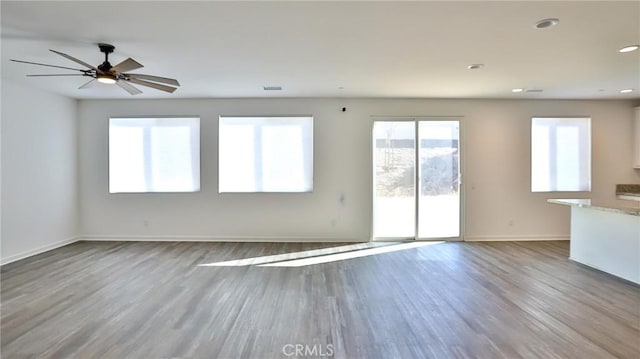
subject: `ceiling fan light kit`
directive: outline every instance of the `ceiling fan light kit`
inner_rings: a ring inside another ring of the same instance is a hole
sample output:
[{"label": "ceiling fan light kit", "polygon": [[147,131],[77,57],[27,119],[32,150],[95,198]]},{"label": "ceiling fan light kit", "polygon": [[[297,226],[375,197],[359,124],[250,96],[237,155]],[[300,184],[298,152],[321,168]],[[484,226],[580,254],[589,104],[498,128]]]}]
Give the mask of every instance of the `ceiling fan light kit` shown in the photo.
[{"label": "ceiling fan light kit", "polygon": [[76,58],[61,52],[53,50],[49,50],[86,68],[86,70],[46,64],[11,59],[11,61],[35,65],[59,68],[81,72],[81,74],[56,74],[34,75],[26,75],[29,76],[85,76],[92,77],[92,79],[78,88],[81,89],[88,88],[95,81],[106,84],[115,84],[132,95],[139,94],[143,92],[131,84],[132,83],[142,86],[149,87],[162,91],[173,93],[180,84],[176,79],[162,77],[158,76],[130,73],[127,72],[144,67],[132,58],[128,58],[113,67],[109,62],[107,57],[115,50],[115,46],[101,42],[98,46],[101,52],[105,54],[105,59],[103,63],[96,67]]},{"label": "ceiling fan light kit", "polygon": [[117,81],[116,77],[112,74],[106,73],[100,73],[96,75],[96,79],[100,82],[106,84],[115,84]]}]

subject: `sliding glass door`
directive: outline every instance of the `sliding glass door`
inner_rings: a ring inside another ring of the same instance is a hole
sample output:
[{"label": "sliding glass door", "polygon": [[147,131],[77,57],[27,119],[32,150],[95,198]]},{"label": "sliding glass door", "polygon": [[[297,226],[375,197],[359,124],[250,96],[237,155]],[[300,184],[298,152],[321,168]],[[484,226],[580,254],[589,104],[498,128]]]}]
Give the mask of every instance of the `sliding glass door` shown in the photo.
[{"label": "sliding glass door", "polygon": [[459,121],[450,121],[424,120],[417,122],[420,142],[420,146],[418,156],[420,165],[418,177],[420,185],[418,189],[418,238],[455,238],[460,236],[460,210]]},{"label": "sliding glass door", "polygon": [[396,239],[429,239],[460,238],[460,162],[459,139],[459,121],[448,119],[381,119],[374,121],[373,132],[373,236],[375,240]]},{"label": "sliding glass door", "polygon": [[415,159],[416,146],[415,139],[415,125],[413,121],[376,121],[373,128],[374,208],[374,237],[403,239],[415,237],[416,221],[415,213],[416,209],[415,192],[416,192]]}]

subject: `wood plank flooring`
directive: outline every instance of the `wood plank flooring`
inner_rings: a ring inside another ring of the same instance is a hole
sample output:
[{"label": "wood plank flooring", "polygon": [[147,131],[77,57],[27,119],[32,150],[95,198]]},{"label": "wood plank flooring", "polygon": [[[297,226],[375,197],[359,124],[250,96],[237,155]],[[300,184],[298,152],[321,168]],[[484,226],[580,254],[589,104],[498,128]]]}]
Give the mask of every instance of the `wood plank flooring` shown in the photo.
[{"label": "wood plank flooring", "polygon": [[567,260],[569,242],[444,243],[364,257],[301,267],[225,266],[197,266],[203,264],[338,246],[346,244],[242,243],[80,242],[1,267],[1,358],[289,358],[312,357],[359,358],[640,358],[640,287]]}]

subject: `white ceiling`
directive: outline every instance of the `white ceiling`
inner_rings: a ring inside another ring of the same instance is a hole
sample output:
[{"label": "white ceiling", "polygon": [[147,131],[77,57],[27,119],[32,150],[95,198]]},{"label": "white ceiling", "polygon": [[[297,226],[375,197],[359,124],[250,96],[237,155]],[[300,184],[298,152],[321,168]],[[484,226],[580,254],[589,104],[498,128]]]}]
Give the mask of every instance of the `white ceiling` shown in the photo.
[{"label": "white ceiling", "polygon": [[[142,98],[335,97],[474,98],[640,99],[640,51],[622,54],[616,51],[623,46],[640,43],[640,1],[614,2],[539,1],[403,2],[147,2],[86,1],[82,2],[19,2],[1,1],[2,77],[75,98]],[[62,73],[56,69],[9,62],[13,59],[76,67],[74,63],[47,50],[55,49],[97,66],[104,60],[96,45],[99,41],[110,43],[117,47],[109,59],[113,65],[130,56],[146,67],[132,72],[177,78],[182,86],[172,95],[141,86],[144,93],[134,97],[114,85],[101,85],[88,89],[76,89],[88,80],[81,77],[24,77],[28,74]],[[537,20],[550,17],[559,18],[561,22],[555,27],[541,30],[532,27]],[[539,89],[541,93],[511,93],[512,88]],[[282,92],[264,91],[262,86],[283,86]],[[467,64],[484,63],[481,70],[467,70]],[[618,92],[627,88],[636,89],[628,95]]]}]

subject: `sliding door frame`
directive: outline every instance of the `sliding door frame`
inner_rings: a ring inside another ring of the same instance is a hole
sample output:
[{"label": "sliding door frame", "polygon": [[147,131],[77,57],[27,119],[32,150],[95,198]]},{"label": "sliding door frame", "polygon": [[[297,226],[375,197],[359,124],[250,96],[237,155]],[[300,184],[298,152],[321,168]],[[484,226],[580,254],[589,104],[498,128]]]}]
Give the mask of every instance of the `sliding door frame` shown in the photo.
[{"label": "sliding door frame", "polygon": [[[402,116],[392,115],[388,116],[380,115],[372,115],[371,119],[369,135],[370,147],[370,151],[369,165],[371,166],[369,171],[370,177],[369,182],[371,185],[371,212],[370,241],[463,241],[464,237],[466,220],[466,209],[465,193],[466,183],[464,176],[466,165],[465,145],[464,116],[451,115],[439,116]],[[419,158],[420,149],[419,126],[420,121],[458,121],[459,126],[458,139],[458,153],[459,157],[458,161],[459,183],[459,236],[442,238],[434,237],[425,238],[419,237],[419,221],[420,209],[419,205],[420,185],[420,174],[421,170]],[[415,205],[414,218],[415,224],[413,237],[375,237],[375,203],[376,199],[375,168],[374,160],[375,142],[373,138],[375,123],[380,121],[391,122],[395,121],[402,122],[413,122],[415,143],[414,150],[415,165],[414,174],[414,193]]]}]

